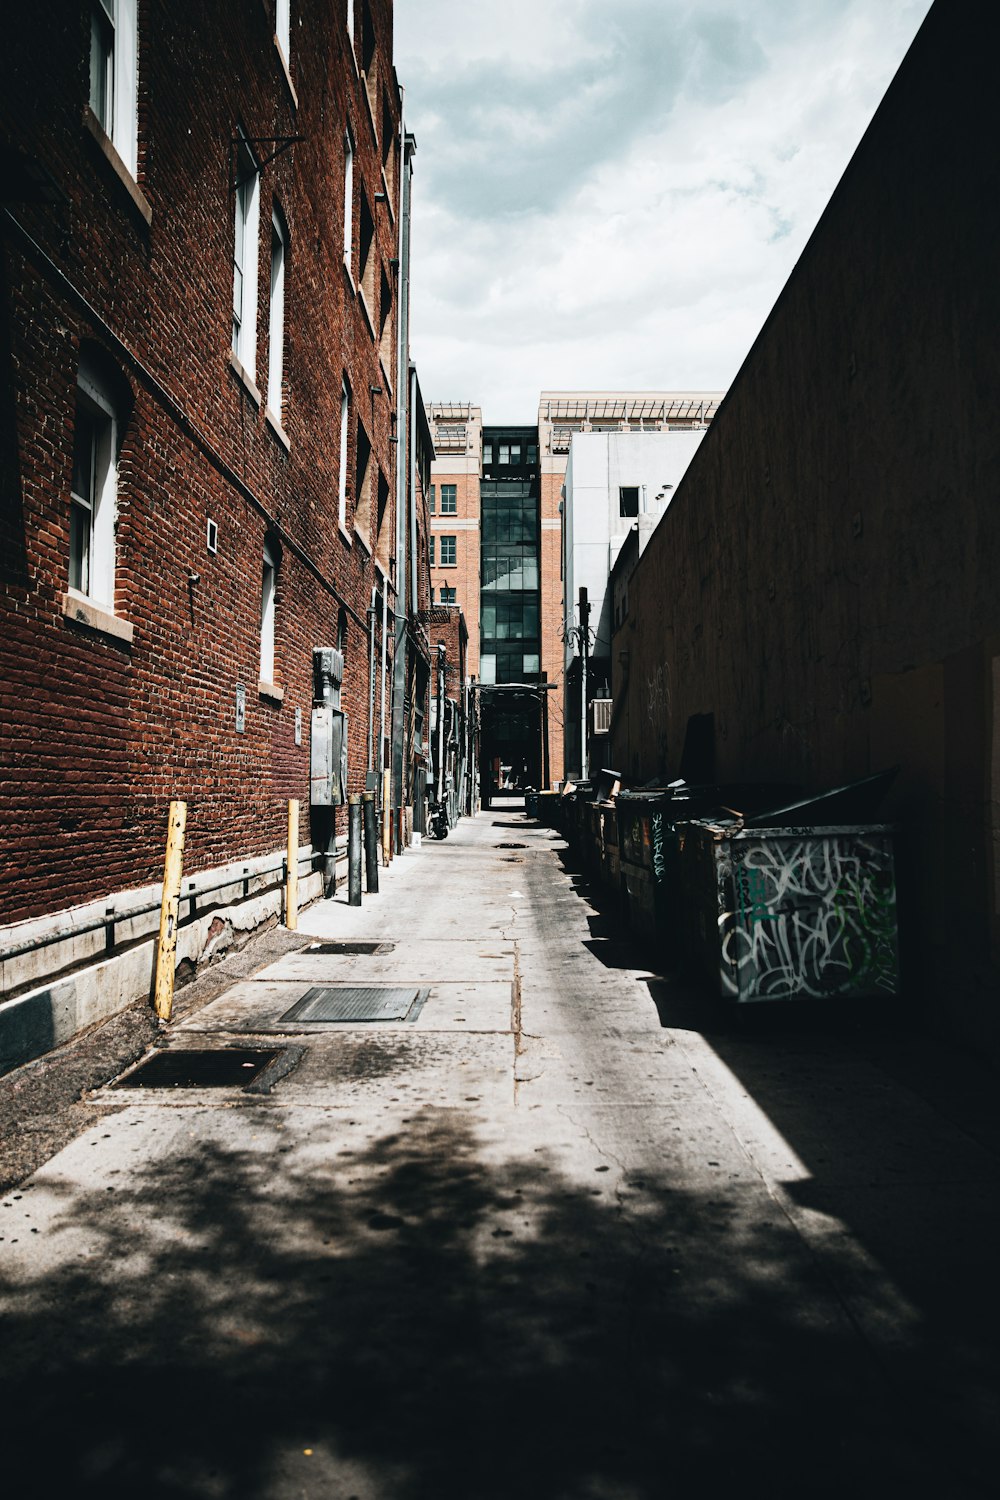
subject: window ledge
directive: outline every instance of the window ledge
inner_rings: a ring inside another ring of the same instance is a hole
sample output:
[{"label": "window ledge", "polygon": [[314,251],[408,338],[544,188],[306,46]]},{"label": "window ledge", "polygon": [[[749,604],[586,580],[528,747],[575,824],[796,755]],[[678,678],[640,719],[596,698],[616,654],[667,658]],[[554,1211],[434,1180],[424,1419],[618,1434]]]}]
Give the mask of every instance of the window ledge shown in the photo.
[{"label": "window ledge", "polygon": [[356,525],[354,533],[355,538],[360,544],[370,558],[372,554],[372,547],[369,539]]},{"label": "window ledge", "polygon": [[374,320],[368,306],[363,288],[359,288],[358,297],[368,328],[370,334],[373,340],[376,338],[375,331]]},{"label": "window ledge", "polygon": [[131,645],[134,637],[134,625],[73,590],[69,590],[62,597],[63,615],[74,623],[83,625],[99,633]]},{"label": "window ledge", "polygon": [[257,407],[261,407],[262,401],[261,394],[252,377],[234,352],[230,349],[229,360],[230,366],[236,376]]},{"label": "window ledge", "polygon": [[127,192],[132,203],[147,226],[151,226],[153,210],[137,182],[89,105],[84,110],[83,121],[84,125]]},{"label": "window ledge", "polygon": [[298,105],[298,97],[291,76],[289,62],[285,55],[284,50],[276,33],[272,38],[280,61],[283,74],[293,106],[297,111]]},{"label": "window ledge", "polygon": [[349,41],[349,54],[356,80],[360,75],[355,48],[354,39],[349,30],[347,33]]},{"label": "window ledge", "polygon": [[283,703],[284,697],[284,690],[272,682],[261,680],[258,683],[258,692],[260,697],[266,698],[279,705]]},{"label": "window ledge", "polygon": [[265,421],[279,442],[286,452],[290,451],[290,439],[283,427],[279,418],[267,405],[264,412]]},{"label": "window ledge", "polygon": [[343,267],[345,278],[348,284],[349,292],[352,297],[356,298],[357,294],[357,286],[354,279],[350,264],[345,256],[343,260]]},{"label": "window ledge", "polygon": [[390,190],[384,167],[381,170],[381,178],[384,192],[386,196],[385,203],[389,216],[391,225],[395,225],[395,221],[396,217],[393,206],[392,194]]},{"label": "window ledge", "polygon": [[363,84],[363,93],[366,106],[366,112],[370,127],[373,143],[378,149],[378,132],[372,103],[368,86],[368,75],[363,69],[359,75]]},{"label": "window ledge", "polygon": [[342,523],[341,524],[338,519],[338,532],[348,547],[353,547],[353,539],[351,535]]}]

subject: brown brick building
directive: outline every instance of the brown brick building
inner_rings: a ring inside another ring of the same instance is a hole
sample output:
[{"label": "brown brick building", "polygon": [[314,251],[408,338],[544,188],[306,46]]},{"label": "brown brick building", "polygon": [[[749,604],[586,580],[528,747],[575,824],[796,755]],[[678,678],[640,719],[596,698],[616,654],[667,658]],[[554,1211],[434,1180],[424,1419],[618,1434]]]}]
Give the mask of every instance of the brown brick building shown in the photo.
[{"label": "brown brick building", "polygon": [[[419,475],[429,469],[430,433],[411,411],[416,386],[405,345],[406,217],[414,141],[401,130],[401,95],[392,65],[392,0],[213,0],[181,7],[160,0],[21,8],[8,22],[0,130],[3,171],[0,454],[2,490],[2,774],[7,823],[0,920],[25,923],[73,908],[76,919],[114,899],[124,911],[160,876],[168,801],[188,802],[186,869],[194,876],[238,863],[252,872],[242,891],[267,887],[265,864],[283,844],[286,798],[309,806],[309,737],[314,647],[337,646],[344,655],[342,706],[347,715],[347,788],[358,790],[380,752],[388,764],[392,627],[411,538],[418,539],[417,587],[406,588],[405,609],[414,615],[426,586]],[[22,957],[3,967],[7,994],[117,943],[109,929],[48,947],[49,963]],[[63,1031],[87,1006],[80,983],[61,994]],[[211,925],[190,935],[193,960],[220,935]],[[427,654],[414,627],[404,644],[411,655]],[[139,939],[150,924],[136,916],[128,932]],[[36,931],[20,925],[15,950]]]}]

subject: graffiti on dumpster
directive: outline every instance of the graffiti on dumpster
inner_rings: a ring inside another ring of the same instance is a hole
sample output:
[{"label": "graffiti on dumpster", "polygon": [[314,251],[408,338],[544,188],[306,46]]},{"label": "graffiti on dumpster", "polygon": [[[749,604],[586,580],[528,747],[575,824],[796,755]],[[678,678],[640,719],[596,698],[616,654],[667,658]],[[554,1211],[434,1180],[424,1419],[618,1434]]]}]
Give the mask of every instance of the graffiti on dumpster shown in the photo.
[{"label": "graffiti on dumpster", "polygon": [[724,990],[744,1000],[806,995],[896,993],[898,978],[895,887],[890,842],[884,837],[846,834],[769,839],[734,845],[731,887],[734,909],[719,911]]}]

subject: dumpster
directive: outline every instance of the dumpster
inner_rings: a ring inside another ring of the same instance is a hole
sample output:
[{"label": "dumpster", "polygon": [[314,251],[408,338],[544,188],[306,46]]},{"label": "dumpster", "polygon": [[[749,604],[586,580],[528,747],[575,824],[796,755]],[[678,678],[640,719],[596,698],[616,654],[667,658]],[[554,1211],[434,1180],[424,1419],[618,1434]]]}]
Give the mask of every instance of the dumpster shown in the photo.
[{"label": "dumpster", "polygon": [[697,819],[687,825],[684,849],[684,880],[696,953],[714,988],[724,997],[738,1003],[840,996],[860,999],[898,994],[899,970],[893,826],[886,824],[844,824],[747,826],[743,819]]},{"label": "dumpster", "polygon": [[599,855],[598,878],[602,890],[607,893],[616,907],[620,902],[622,893],[617,804],[613,800],[596,804],[595,808],[599,829]]},{"label": "dumpster", "polygon": [[529,818],[538,819],[539,793],[534,788],[525,788],[525,815]]},{"label": "dumpster", "polygon": [[629,925],[635,932],[649,938],[665,938],[668,921],[668,869],[675,871],[677,842],[672,820],[672,792],[668,788],[660,791],[622,792],[618,799],[619,849],[621,877]]}]

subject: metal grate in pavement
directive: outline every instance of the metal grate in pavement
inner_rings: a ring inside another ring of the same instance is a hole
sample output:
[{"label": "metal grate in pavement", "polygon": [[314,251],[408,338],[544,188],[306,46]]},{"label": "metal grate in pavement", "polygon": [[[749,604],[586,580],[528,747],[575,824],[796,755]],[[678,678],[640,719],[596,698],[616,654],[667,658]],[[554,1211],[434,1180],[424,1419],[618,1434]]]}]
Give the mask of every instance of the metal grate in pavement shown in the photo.
[{"label": "metal grate in pavement", "polygon": [[227,1049],[177,1050],[166,1049],[155,1052],[137,1068],[112,1084],[112,1088],[176,1088],[245,1087],[253,1083],[265,1069],[279,1057],[283,1049],[268,1049],[225,1048]]},{"label": "metal grate in pavement", "polygon": [[339,955],[380,955],[390,953],[394,950],[395,944],[386,942],[336,941],[311,943],[307,950],[310,954]]},{"label": "metal grate in pavement", "polygon": [[309,1022],[386,1021],[404,1021],[420,995],[420,990],[415,987],[399,987],[315,986],[305,992],[295,1004],[281,1016],[281,1022],[302,1021]]}]

